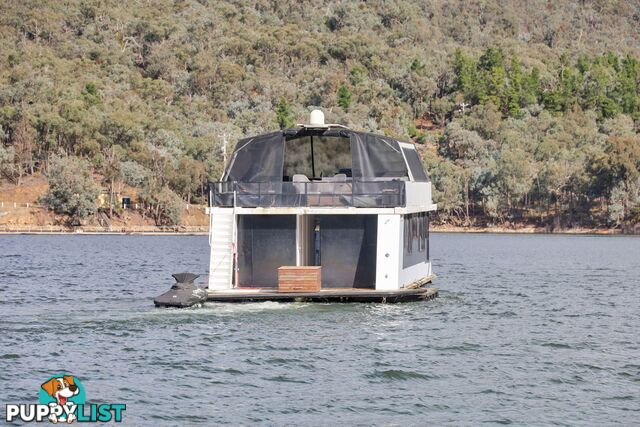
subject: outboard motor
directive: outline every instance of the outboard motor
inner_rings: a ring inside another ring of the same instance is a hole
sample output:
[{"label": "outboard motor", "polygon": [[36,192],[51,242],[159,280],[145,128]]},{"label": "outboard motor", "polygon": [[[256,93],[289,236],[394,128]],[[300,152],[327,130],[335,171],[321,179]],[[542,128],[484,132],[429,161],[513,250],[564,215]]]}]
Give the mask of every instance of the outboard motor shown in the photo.
[{"label": "outboard motor", "polygon": [[195,304],[206,301],[207,293],[206,289],[192,282],[200,276],[192,273],[185,272],[171,275],[176,281],[169,291],[162,294],[154,299],[154,304],[159,307],[178,307],[182,308],[189,307]]}]

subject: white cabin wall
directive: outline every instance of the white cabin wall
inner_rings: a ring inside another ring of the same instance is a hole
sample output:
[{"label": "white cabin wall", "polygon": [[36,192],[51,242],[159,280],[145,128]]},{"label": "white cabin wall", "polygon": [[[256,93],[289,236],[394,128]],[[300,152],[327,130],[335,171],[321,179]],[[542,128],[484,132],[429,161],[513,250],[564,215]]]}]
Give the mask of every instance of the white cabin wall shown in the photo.
[{"label": "white cabin wall", "polygon": [[401,216],[398,214],[379,214],[378,218],[376,266],[376,290],[394,290],[399,289],[400,285],[399,278],[399,273],[401,265],[402,241]]}]

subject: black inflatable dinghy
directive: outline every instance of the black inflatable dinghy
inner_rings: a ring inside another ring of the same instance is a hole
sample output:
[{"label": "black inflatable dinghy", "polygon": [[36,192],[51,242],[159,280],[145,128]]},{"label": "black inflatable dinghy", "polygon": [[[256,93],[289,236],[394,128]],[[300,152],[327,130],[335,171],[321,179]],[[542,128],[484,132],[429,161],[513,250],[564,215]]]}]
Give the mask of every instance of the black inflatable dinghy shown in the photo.
[{"label": "black inflatable dinghy", "polygon": [[206,289],[192,282],[200,276],[195,274],[186,272],[171,275],[177,281],[170,290],[154,298],[154,304],[159,307],[178,307],[182,308],[189,307],[195,304],[206,301],[207,295]]}]

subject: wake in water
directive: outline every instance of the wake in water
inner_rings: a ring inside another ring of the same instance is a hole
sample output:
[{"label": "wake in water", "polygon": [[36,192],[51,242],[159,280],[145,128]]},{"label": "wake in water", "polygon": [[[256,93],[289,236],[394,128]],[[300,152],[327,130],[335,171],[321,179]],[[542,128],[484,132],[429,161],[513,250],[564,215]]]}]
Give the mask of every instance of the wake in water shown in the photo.
[{"label": "wake in water", "polygon": [[183,315],[187,313],[194,315],[218,315],[265,312],[271,311],[288,310],[296,310],[303,309],[312,305],[308,303],[282,303],[270,301],[264,302],[257,302],[237,304],[238,303],[216,303],[210,302],[198,304],[191,307],[174,309],[170,308],[156,309],[146,313],[146,315],[155,316],[162,316]]}]

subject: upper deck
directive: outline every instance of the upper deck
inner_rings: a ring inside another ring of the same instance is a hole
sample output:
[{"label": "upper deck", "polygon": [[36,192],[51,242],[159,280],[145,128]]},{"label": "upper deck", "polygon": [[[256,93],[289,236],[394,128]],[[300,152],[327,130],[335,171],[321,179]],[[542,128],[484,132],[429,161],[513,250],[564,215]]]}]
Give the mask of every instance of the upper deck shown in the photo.
[{"label": "upper deck", "polygon": [[209,183],[209,207],[220,208],[373,208],[377,209],[406,208],[416,211],[435,210],[431,196],[431,182],[423,167],[414,145],[371,133],[357,132],[338,125],[326,125],[322,122],[244,139],[239,141],[231,157],[221,181]]}]

